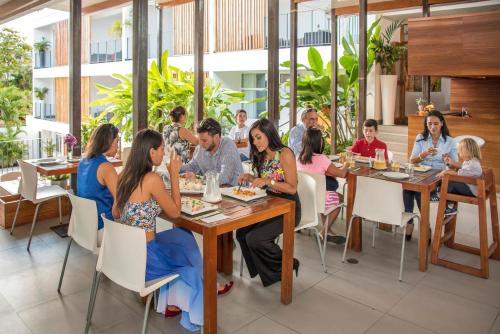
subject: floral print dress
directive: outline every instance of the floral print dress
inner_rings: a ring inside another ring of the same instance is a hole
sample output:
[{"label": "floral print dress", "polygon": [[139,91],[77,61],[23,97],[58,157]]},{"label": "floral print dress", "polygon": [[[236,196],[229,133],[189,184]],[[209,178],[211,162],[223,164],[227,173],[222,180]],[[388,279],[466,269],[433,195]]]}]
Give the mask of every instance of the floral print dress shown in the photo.
[{"label": "floral print dress", "polygon": [[163,134],[165,145],[171,148],[175,149],[176,152],[180,157],[184,165],[189,161],[190,145],[189,141],[181,139],[179,135],[179,131],[181,127],[179,123],[173,123],[165,127]]}]

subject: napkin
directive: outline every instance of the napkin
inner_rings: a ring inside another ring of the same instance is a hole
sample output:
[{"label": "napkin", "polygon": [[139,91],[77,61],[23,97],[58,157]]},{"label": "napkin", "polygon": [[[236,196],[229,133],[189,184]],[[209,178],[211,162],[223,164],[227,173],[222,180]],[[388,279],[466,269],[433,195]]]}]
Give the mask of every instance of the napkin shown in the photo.
[{"label": "napkin", "polygon": [[230,217],[221,213],[219,214],[218,214],[201,219],[201,221],[205,222],[206,223],[212,223],[226,219],[227,219],[229,218]]}]

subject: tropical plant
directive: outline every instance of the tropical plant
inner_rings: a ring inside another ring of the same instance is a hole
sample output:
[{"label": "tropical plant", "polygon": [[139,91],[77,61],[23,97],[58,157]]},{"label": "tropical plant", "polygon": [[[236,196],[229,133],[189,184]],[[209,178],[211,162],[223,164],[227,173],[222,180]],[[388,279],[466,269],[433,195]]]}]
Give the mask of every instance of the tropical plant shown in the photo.
[{"label": "tropical plant", "polygon": [[[156,61],[153,61],[148,72],[148,123],[150,128],[158,129],[163,125],[170,123],[170,119],[165,111],[169,110],[178,105],[185,107],[187,111],[187,128],[191,127],[193,122],[194,108],[194,77],[192,72],[183,71],[178,68],[168,64],[168,54],[166,50],[162,56],[161,68],[158,67]],[[125,141],[130,142],[132,138],[132,77],[116,74],[112,76],[120,81],[115,87],[108,87],[101,85],[96,85],[99,95],[106,96],[93,102],[92,106],[101,105],[107,106],[100,116],[109,113],[114,114],[109,121],[119,127]],[[246,103],[255,102],[256,100],[248,102],[243,100],[244,93],[225,89],[222,85],[211,80],[207,80],[204,89],[204,117],[214,117],[225,127],[234,124],[233,116],[229,108],[232,103]]]},{"label": "tropical plant", "polygon": [[83,123],[82,122],[81,131],[81,137],[82,147],[81,145],[82,153],[85,149],[85,147],[89,140],[91,135],[95,128],[96,128],[100,125],[105,123],[106,121],[105,117],[106,113],[102,113],[96,117],[89,117],[87,122]]},{"label": "tropical plant", "polygon": [[43,101],[45,98],[48,92],[48,88],[46,87],[38,88],[40,87],[35,87],[34,90],[34,94],[37,99],[41,101]]},{"label": "tropical plant", "polygon": [[31,54],[31,46],[27,44],[17,31],[8,28],[0,29],[0,86],[6,86],[13,85],[24,90],[31,90],[32,75]]},{"label": "tropical plant", "polygon": [[25,117],[30,111],[29,92],[25,91],[13,86],[7,87],[0,87],[0,120],[3,121],[4,127],[19,130],[23,123]]},{"label": "tropical plant", "polygon": [[404,53],[406,49],[404,46],[399,45],[395,44],[391,44],[391,40],[394,33],[403,26],[403,21],[395,21],[390,24],[385,30],[385,31],[373,40],[374,46],[373,50],[375,53],[375,58],[377,63],[380,64],[381,70],[383,75],[389,75],[394,74],[394,66],[399,60]]},{"label": "tropical plant", "polygon": [[44,148],[44,149],[46,153],[47,157],[51,157],[54,155],[54,151],[56,146],[55,143],[54,144],[51,138],[45,143]]},{"label": "tropical plant", "polygon": [[59,174],[61,175],[56,175],[48,176],[47,179],[51,181],[61,181],[69,179],[70,175],[71,174]]},{"label": "tropical plant", "polygon": [[43,52],[48,50],[51,44],[49,40],[48,41],[45,37],[41,37],[43,38],[39,41],[34,43],[33,45],[34,49],[40,52]]},{"label": "tropical plant", "polygon": [[9,167],[15,165],[18,159],[22,159],[24,154],[26,150],[26,145],[24,145],[22,141],[17,140],[17,135],[21,132],[12,128],[7,128],[5,132],[0,132],[0,167],[3,168]]}]

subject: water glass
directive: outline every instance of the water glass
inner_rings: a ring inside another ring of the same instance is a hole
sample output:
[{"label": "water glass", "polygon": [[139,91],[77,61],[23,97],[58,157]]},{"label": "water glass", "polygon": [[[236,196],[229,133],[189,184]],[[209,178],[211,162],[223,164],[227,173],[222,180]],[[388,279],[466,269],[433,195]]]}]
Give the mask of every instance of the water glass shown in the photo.
[{"label": "water glass", "polygon": [[414,175],[414,165],[410,163],[408,163],[407,165],[406,163],[405,169],[405,173],[409,175],[409,177],[413,177]]},{"label": "water glass", "polygon": [[371,157],[369,157],[368,160],[368,166],[369,168],[373,168],[373,163],[374,159]]},{"label": "water glass", "polygon": [[240,132],[236,132],[235,135],[235,140],[238,144],[241,140],[241,134]]}]

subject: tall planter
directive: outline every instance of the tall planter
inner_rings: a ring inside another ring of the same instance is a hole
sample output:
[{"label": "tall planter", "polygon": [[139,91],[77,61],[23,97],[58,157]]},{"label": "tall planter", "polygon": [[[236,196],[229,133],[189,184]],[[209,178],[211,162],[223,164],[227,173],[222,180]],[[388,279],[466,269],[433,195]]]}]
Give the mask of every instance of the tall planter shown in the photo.
[{"label": "tall planter", "polygon": [[397,87],[397,83],[398,75],[381,75],[380,78],[382,102],[382,109],[383,125],[394,125],[395,108],[396,104]]}]

